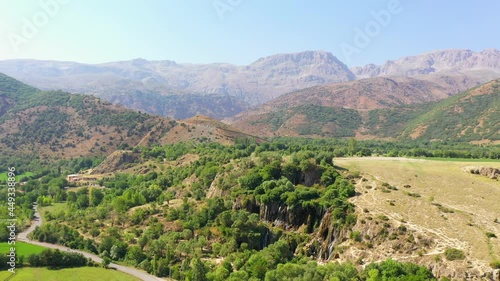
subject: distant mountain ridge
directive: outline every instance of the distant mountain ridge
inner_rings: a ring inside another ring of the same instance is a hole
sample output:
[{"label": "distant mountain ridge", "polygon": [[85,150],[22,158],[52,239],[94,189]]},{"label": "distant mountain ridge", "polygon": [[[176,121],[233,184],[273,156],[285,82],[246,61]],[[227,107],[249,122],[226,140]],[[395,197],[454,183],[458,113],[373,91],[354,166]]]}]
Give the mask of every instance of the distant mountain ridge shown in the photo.
[{"label": "distant mountain ridge", "polygon": [[363,67],[355,67],[351,69],[357,78],[369,78],[381,76],[411,76],[424,75],[438,73],[448,73],[468,71],[489,70],[500,73],[500,51],[496,49],[486,49],[480,52],[475,52],[466,49],[462,50],[446,50],[430,52],[425,54],[404,57],[397,60],[390,60],[379,66],[373,64],[369,64]]},{"label": "distant mountain ridge", "polygon": [[324,51],[309,51],[287,54],[278,54],[261,58],[246,66],[241,66],[225,63],[199,64],[184,64],[169,60],[159,61],[149,61],[144,59],[96,64],[85,64],[70,62],[24,60],[14,60],[0,61],[0,71],[21,81],[45,90],[61,90],[76,93],[91,94],[116,104],[153,114],[176,118],[185,118],[202,114],[218,119],[229,118],[254,106],[259,105],[288,93],[321,85],[336,83],[342,83],[365,78],[402,76],[428,81],[444,87],[448,94],[454,94],[500,77],[500,51],[492,48],[478,52],[467,50],[445,50],[389,61],[379,66],[371,64],[366,66],[349,68],[331,53]]},{"label": "distant mountain ridge", "polygon": [[[0,71],[19,80],[45,90],[58,89],[78,93],[92,94],[125,106],[130,106],[124,96],[133,96],[139,94],[176,95],[191,94],[224,97],[235,97],[239,99],[243,109],[243,104],[259,104],[282,94],[295,90],[320,84],[353,80],[356,78],[348,67],[331,54],[323,51],[311,51],[296,54],[276,55],[262,58],[247,66],[239,66],[221,63],[205,64],[178,64],[172,61],[149,61],[141,59],[92,65],[69,62],[41,61],[29,60],[12,60],[0,62]],[[229,116],[217,116],[215,113],[212,117],[224,118]],[[158,111],[169,111],[167,108]],[[148,111],[157,114],[162,112]]]}]

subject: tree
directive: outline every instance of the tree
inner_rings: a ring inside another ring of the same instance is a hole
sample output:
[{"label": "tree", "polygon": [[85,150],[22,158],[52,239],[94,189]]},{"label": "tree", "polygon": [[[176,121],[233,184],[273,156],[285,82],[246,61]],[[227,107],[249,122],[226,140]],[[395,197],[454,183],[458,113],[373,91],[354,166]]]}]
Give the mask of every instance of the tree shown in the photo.
[{"label": "tree", "polygon": [[113,208],[119,213],[123,213],[127,211],[128,207],[127,201],[122,197],[121,196],[116,198],[112,201]]},{"label": "tree", "polygon": [[105,252],[110,253],[111,249],[115,243],[115,239],[111,237],[108,236],[103,238],[101,243],[99,246],[99,251],[101,254],[101,255]]},{"label": "tree", "polygon": [[89,196],[86,194],[79,194],[77,198],[76,204],[78,208],[83,209],[87,208],[89,205]]},{"label": "tree", "polygon": [[353,138],[349,140],[348,147],[348,153],[350,156],[354,156],[358,151],[358,144],[356,140],[356,139]]},{"label": "tree", "polygon": [[100,189],[92,188],[91,188],[89,192],[90,193],[89,198],[89,205],[93,207],[98,206],[101,202],[104,196],[101,190]]},{"label": "tree", "polygon": [[110,258],[106,256],[104,257],[103,258],[101,264],[101,265],[103,268],[107,268],[111,262],[111,258]]},{"label": "tree", "polygon": [[119,241],[114,245],[111,247],[110,252],[110,257],[114,260],[120,260],[124,258],[127,252],[127,248],[128,248],[127,244],[124,242]]},{"label": "tree", "polygon": [[126,256],[126,259],[133,262],[136,265],[140,264],[146,257],[146,256],[142,250],[139,246],[132,246],[128,248]]},{"label": "tree", "polygon": [[206,281],[208,280],[206,276],[206,275],[208,271],[205,264],[199,258],[195,258],[192,262],[192,276],[191,280],[194,281]]},{"label": "tree", "polygon": [[226,280],[231,281],[245,281],[249,280],[249,276],[247,272],[243,270],[238,270],[238,271],[231,273],[228,279]]},{"label": "tree", "polygon": [[207,274],[207,276],[209,280],[218,281],[222,281],[227,280],[231,272],[229,270],[222,266],[218,266],[216,270]]},{"label": "tree", "polygon": [[76,193],[72,191],[68,191],[70,192],[67,192],[67,199],[66,199],[68,203],[76,203],[77,199]]}]

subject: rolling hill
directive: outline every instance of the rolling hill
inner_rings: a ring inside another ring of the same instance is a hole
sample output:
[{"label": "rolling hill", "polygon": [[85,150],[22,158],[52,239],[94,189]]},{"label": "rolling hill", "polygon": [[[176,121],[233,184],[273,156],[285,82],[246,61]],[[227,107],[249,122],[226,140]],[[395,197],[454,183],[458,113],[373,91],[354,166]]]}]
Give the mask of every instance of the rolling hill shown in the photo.
[{"label": "rolling hill", "polygon": [[[500,80],[495,80],[478,87],[474,88],[459,95],[451,97],[436,103],[431,103],[421,107],[416,106],[403,109],[416,116],[403,123],[401,137],[406,138],[432,140],[436,139],[478,142],[500,141]],[[402,113],[396,109],[373,111],[370,116],[376,120],[373,124],[385,123],[382,127],[393,127],[392,122],[387,123],[381,120],[388,120],[388,114],[394,116]]]},{"label": "rolling hill", "polygon": [[262,136],[298,136],[331,137],[382,138],[409,138],[472,141],[496,141],[500,139],[500,101],[499,80],[493,81],[460,94],[440,100],[446,94],[446,90],[437,84],[409,78],[374,78],[356,81],[315,87],[288,94],[255,109],[238,115],[233,121],[233,125]]},{"label": "rolling hill", "polygon": [[75,95],[58,91],[45,92],[26,85],[5,75],[0,74],[0,99],[2,103],[0,114],[0,150],[3,155],[36,155],[42,158],[68,158],[92,155],[107,155],[119,148],[129,148],[139,145],[144,145],[170,143],[180,140],[191,140],[214,141],[224,143],[230,143],[239,137],[249,136],[214,120],[212,123],[198,124],[191,121],[184,122],[133,111],[101,100],[93,96],[85,95]]}]

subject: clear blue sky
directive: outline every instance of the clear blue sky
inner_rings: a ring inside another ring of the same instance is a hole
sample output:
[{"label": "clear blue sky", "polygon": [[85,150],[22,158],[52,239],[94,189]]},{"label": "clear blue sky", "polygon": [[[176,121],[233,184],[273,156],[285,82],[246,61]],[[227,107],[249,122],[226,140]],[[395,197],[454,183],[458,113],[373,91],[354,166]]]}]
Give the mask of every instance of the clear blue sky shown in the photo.
[{"label": "clear blue sky", "polygon": [[[389,2],[398,0],[355,0],[351,1],[331,0],[312,1],[300,0],[143,0],[1,0],[0,5],[0,59],[26,58],[75,61],[93,63],[142,58],[153,60],[174,60],[180,63],[196,63],[227,62],[241,65],[250,63],[261,57],[279,53],[319,50],[329,51],[350,66],[363,65],[369,63],[382,63],[386,60],[440,49],[465,48],[477,51],[487,48],[500,48],[500,15],[500,1],[494,0],[475,1],[449,0],[399,0],[399,13],[391,15],[390,21],[379,29],[375,27],[367,45],[355,45],[356,28],[364,30],[375,19],[370,11],[388,10]],[[348,57],[341,47],[347,44],[358,49]],[[69,2],[44,9],[40,3]],[[213,7],[218,4],[219,12]]]}]

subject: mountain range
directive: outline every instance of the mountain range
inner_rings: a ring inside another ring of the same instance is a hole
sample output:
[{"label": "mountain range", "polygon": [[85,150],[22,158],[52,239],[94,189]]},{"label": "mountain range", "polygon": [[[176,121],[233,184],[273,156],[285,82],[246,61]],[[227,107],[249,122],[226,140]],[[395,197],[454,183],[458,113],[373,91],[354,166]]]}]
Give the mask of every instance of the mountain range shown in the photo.
[{"label": "mountain range", "polygon": [[[500,51],[492,48],[478,52],[468,50],[445,50],[389,61],[379,66],[371,64],[366,66],[349,68],[331,53],[323,51],[308,51],[299,53],[274,55],[261,58],[246,66],[239,66],[226,63],[200,64],[183,64],[172,61],[148,61],[143,59],[99,64],[85,64],[73,62],[42,61],[32,60],[14,60],[0,61],[0,71],[21,81],[44,90],[61,90],[74,93],[91,94],[116,104],[157,115],[180,119],[202,114],[219,119],[227,118],[288,93],[316,86],[376,77],[410,77],[422,81],[420,93],[439,91],[445,96],[457,93],[486,82],[500,77]],[[436,91],[436,84],[442,88]]]}]

